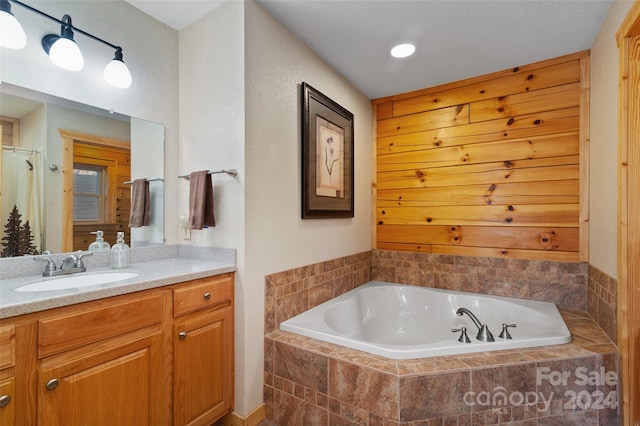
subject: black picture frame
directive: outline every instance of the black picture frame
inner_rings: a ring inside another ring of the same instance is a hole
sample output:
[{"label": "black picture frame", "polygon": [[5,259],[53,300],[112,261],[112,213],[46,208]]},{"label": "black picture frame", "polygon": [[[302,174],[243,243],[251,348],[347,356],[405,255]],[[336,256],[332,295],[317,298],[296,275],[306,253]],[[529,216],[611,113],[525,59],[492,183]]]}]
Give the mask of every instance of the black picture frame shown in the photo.
[{"label": "black picture frame", "polygon": [[354,139],[353,114],[305,82],[301,83],[302,104],[302,218],[354,218]]}]

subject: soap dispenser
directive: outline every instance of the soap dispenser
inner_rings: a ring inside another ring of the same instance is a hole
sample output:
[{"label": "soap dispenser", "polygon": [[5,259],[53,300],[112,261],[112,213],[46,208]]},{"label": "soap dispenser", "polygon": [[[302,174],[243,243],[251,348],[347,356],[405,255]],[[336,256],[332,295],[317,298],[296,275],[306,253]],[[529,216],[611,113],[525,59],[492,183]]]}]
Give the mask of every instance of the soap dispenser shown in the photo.
[{"label": "soap dispenser", "polygon": [[111,249],[111,267],[114,269],[120,269],[127,268],[129,264],[129,247],[124,241],[124,232],[117,232],[117,240]]},{"label": "soap dispenser", "polygon": [[103,235],[103,231],[99,230],[98,231],[92,232],[90,233],[96,235],[96,241],[93,242],[89,245],[88,250],[92,252],[99,251],[107,251],[111,248],[108,242],[104,241]]}]

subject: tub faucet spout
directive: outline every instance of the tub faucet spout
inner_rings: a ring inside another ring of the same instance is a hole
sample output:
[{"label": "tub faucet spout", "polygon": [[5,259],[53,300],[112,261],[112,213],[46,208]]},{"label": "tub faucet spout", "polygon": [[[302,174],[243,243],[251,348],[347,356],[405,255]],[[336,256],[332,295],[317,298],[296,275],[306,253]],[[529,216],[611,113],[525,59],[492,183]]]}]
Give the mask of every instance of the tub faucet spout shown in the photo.
[{"label": "tub faucet spout", "polygon": [[492,334],[489,330],[487,325],[481,323],[475,315],[469,310],[465,308],[459,308],[456,312],[457,316],[461,316],[466,313],[471,319],[474,323],[478,329],[478,334],[476,335],[476,339],[485,342],[493,342],[494,338]]}]

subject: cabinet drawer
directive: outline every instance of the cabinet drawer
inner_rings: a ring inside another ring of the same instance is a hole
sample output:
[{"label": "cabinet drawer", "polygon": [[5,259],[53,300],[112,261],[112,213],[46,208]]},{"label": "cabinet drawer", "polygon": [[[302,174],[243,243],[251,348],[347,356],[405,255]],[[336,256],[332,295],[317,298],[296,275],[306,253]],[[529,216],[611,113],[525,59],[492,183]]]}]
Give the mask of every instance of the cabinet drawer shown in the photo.
[{"label": "cabinet drawer", "polygon": [[15,365],[15,325],[9,325],[0,327],[0,370],[6,368],[11,367]]},{"label": "cabinet drawer", "polygon": [[178,316],[190,312],[216,305],[220,303],[229,302],[233,301],[233,278],[229,275],[219,277],[207,278],[194,281],[186,285],[174,289],[173,296],[174,316]]},{"label": "cabinet drawer", "polygon": [[16,424],[15,421],[15,379],[11,378],[4,381],[0,381],[0,425],[9,426]]},{"label": "cabinet drawer", "polygon": [[87,307],[82,310],[54,317],[38,320],[38,357],[42,358],[54,354],[138,329],[161,322],[162,316],[162,299],[160,294],[131,300],[117,301],[107,304],[102,303],[94,308]]}]

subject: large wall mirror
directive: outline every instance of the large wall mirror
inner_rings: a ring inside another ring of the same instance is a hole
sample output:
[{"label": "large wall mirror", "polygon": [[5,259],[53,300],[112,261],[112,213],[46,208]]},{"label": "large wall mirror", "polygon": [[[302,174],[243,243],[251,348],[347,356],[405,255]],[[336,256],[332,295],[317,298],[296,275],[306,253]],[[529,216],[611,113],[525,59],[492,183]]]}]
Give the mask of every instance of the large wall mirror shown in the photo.
[{"label": "large wall mirror", "polygon": [[[0,210],[2,215],[0,224],[2,256],[38,254],[45,250],[55,253],[86,250],[95,237],[91,232],[103,230],[106,242],[115,243],[116,231],[124,231],[128,243],[134,247],[164,244],[164,125],[119,114],[8,84],[3,82],[0,86],[0,112],[2,131]],[[147,194],[145,211],[149,216],[144,225],[130,226],[132,182],[139,179],[146,179]]]}]

